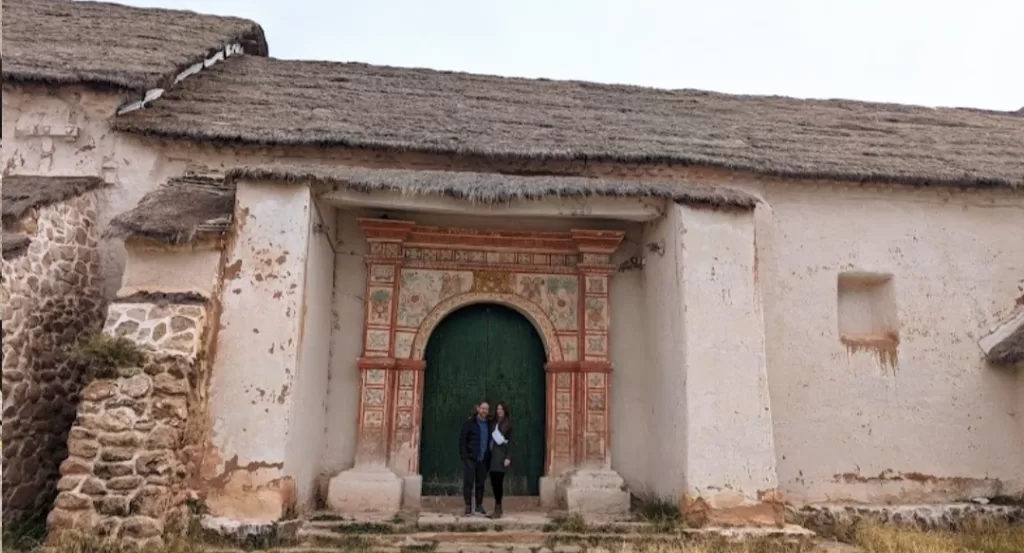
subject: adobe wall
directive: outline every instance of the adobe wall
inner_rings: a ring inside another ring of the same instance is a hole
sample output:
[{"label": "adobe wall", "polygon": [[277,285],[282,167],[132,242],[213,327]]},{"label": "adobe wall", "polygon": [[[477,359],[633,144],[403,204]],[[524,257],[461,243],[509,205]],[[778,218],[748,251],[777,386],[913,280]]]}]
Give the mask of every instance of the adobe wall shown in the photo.
[{"label": "adobe wall", "polygon": [[[759,276],[764,293],[769,375],[781,488],[790,502],[929,503],[1024,492],[1024,433],[1019,372],[986,365],[976,341],[1013,310],[1023,294],[1024,248],[1020,248],[1024,195],[1000,191],[958,191],[865,186],[849,187],[794,183],[763,187],[770,208],[758,221]],[[844,343],[839,329],[838,274],[857,271],[891,275],[898,347],[873,348],[870,344]]]},{"label": "adobe wall", "polygon": [[80,339],[101,327],[105,306],[101,293],[100,258],[98,250],[97,205],[101,191],[91,193],[27,213],[16,226],[32,240],[25,255],[2,262],[3,280],[0,307],[4,328],[3,355],[3,519],[5,523],[45,515],[56,493],[58,467],[67,455],[66,441],[74,416],[82,381],[80,371],[67,360],[66,352]]}]

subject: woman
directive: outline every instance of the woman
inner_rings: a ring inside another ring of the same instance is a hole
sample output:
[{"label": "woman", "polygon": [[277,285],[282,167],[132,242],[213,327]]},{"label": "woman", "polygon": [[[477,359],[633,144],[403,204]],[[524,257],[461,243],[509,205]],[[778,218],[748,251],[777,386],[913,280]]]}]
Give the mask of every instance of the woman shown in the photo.
[{"label": "woman", "polygon": [[500,518],[502,514],[503,482],[506,471],[510,465],[509,453],[512,436],[512,429],[510,420],[511,416],[510,410],[504,402],[498,402],[495,411],[494,431],[491,438],[490,476],[495,502],[495,507],[493,513],[493,518]]}]

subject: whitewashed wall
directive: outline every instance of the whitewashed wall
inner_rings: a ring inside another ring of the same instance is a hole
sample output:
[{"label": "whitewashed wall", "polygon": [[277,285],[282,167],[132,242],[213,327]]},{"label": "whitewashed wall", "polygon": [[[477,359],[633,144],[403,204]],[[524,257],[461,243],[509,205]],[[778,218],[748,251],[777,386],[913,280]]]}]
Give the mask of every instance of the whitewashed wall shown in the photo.
[{"label": "whitewashed wall", "polygon": [[[781,490],[790,501],[930,502],[1020,492],[1024,483],[1024,408],[1016,391],[1020,375],[984,364],[976,340],[1016,305],[1024,272],[1024,195],[997,191],[968,192],[904,188],[819,187],[803,183],[767,186],[763,191],[771,207],[758,220],[759,274],[764,290],[770,385]],[[898,362],[891,366],[869,351],[851,352],[839,341],[837,313],[837,278],[840,271],[872,271],[892,273],[899,324]]]},{"label": "whitewashed wall", "polygon": [[327,422],[329,371],[332,329],[332,302],[336,264],[333,241],[335,234],[335,211],[314,201],[310,222],[308,252],[305,270],[305,287],[301,309],[300,344],[298,365],[292,397],[292,419],[290,423],[285,468],[286,473],[294,477],[296,484],[296,505],[299,512],[307,512],[316,507],[317,487],[321,458],[327,443]]}]

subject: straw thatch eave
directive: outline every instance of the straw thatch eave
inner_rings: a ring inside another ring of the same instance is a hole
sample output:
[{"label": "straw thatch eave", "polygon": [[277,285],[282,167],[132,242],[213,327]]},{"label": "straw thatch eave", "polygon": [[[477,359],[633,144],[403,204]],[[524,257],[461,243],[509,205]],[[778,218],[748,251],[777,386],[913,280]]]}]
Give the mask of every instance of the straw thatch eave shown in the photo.
[{"label": "straw thatch eave", "polygon": [[198,238],[223,235],[231,225],[234,206],[234,186],[226,183],[221,179],[202,177],[183,177],[170,180],[155,190],[146,194],[135,207],[115,217],[105,232],[104,236],[131,239],[141,238],[176,246],[194,243]]},{"label": "straw thatch eave", "polygon": [[428,170],[378,169],[360,167],[289,164],[269,164],[235,168],[228,172],[228,179],[275,180],[324,184],[364,193],[381,192],[396,192],[404,194],[448,197],[481,204],[500,204],[518,200],[539,200],[553,198],[617,197],[624,198],[656,198],[673,200],[682,203],[750,209],[760,202],[757,197],[737,189],[716,186],[545,175],[528,176],[487,173]]},{"label": "straw thatch eave", "polygon": [[126,90],[138,92],[169,87],[177,75],[187,68],[232,45],[238,45],[246,54],[267,56],[268,48],[262,28],[254,22],[238,18],[214,16],[185,11],[134,7],[102,2],[72,2],[65,0],[3,0],[3,59],[2,72],[4,81],[67,85],[78,84],[106,90]]},{"label": "straw thatch eave", "polygon": [[837,100],[804,100],[776,97],[740,96],[688,90],[661,90],[632,86],[513,78],[347,63],[291,61],[241,56],[227,61],[178,86],[148,108],[113,120],[115,129],[167,138],[262,146],[325,146],[538,160],[576,160],[699,165],[787,178],[896,183],[926,186],[1024,189],[1024,128],[1016,114],[968,109],[946,109]]},{"label": "straw thatch eave", "polygon": [[15,223],[19,219],[29,210],[55,204],[105,186],[104,180],[98,177],[11,175],[3,178],[2,207],[2,218],[4,226]]}]

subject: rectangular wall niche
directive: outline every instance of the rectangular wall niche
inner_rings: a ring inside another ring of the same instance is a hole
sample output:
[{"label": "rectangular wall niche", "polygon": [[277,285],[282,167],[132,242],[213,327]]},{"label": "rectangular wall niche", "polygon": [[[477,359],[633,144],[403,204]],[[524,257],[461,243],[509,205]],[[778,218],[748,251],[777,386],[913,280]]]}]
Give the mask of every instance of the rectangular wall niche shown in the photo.
[{"label": "rectangular wall niche", "polygon": [[899,342],[899,326],[893,276],[887,273],[861,272],[843,272],[838,276],[838,320],[840,339],[848,348],[873,350],[878,353],[882,361],[891,364],[895,363],[897,346]]}]

